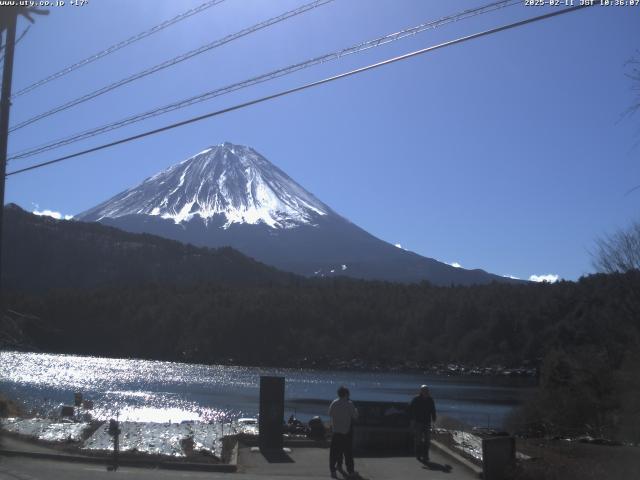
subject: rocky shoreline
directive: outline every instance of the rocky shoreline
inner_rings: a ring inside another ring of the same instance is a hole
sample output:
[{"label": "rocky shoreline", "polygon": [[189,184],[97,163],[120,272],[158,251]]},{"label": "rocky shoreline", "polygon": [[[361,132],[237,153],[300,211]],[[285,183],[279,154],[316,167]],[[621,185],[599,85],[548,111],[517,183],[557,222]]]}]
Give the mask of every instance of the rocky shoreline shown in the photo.
[{"label": "rocky shoreline", "polygon": [[[448,376],[524,377],[535,378],[539,376],[538,362],[530,361],[521,365],[509,366],[499,364],[491,365],[472,365],[454,362],[429,364],[410,361],[398,363],[370,362],[355,358],[350,360],[326,359],[319,360],[303,358],[294,360],[285,366],[281,365],[260,365],[274,367],[314,369],[320,370],[357,371],[411,373],[420,372],[431,375]],[[229,359],[223,364],[233,365],[233,359]]]}]

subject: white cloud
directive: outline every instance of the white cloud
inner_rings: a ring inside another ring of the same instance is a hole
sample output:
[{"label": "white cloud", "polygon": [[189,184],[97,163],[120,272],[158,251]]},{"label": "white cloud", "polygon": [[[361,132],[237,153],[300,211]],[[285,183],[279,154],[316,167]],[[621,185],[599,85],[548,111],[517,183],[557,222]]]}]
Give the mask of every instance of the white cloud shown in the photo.
[{"label": "white cloud", "polygon": [[347,265],[343,264],[344,265],[341,265],[342,272],[343,271],[347,270]]},{"label": "white cloud", "polygon": [[54,218],[59,220],[64,218],[64,220],[71,220],[73,217],[73,215],[63,215],[59,212],[46,209],[42,210],[36,210],[38,209],[32,211],[32,213],[39,216],[46,216]]},{"label": "white cloud", "polygon": [[553,283],[559,280],[559,275],[555,274],[546,274],[542,275],[531,275],[529,278],[530,281],[537,282],[544,282]]},{"label": "white cloud", "polygon": [[449,263],[447,264],[455,268],[463,268],[462,265],[457,262],[451,262],[453,263]]},{"label": "white cloud", "polygon": [[403,248],[401,244],[400,243],[396,243],[395,245],[394,243],[394,246],[401,249]]},{"label": "white cloud", "polygon": [[501,275],[506,278],[521,280],[519,279],[521,278],[511,275]]}]

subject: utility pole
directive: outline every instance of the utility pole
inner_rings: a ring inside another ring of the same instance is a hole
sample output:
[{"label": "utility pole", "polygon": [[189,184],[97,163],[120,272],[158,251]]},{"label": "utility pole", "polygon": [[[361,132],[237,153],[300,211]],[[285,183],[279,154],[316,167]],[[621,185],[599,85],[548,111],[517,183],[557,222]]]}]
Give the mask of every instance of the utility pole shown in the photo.
[{"label": "utility pole", "polygon": [[0,47],[2,33],[6,30],[2,82],[0,97],[0,309],[2,306],[2,280],[3,224],[7,154],[8,148],[9,118],[11,103],[11,94],[14,54],[16,39],[17,18],[20,14],[29,21],[35,23],[30,14],[43,15],[48,15],[49,11],[31,7],[12,7],[0,7]]},{"label": "utility pole", "polygon": [[6,166],[8,145],[10,102],[16,32],[17,19],[19,12],[18,8],[12,8],[2,12],[5,22],[4,26],[6,31],[5,42],[5,51],[0,102],[0,296],[3,292],[2,285],[2,256],[4,204],[5,192]]}]

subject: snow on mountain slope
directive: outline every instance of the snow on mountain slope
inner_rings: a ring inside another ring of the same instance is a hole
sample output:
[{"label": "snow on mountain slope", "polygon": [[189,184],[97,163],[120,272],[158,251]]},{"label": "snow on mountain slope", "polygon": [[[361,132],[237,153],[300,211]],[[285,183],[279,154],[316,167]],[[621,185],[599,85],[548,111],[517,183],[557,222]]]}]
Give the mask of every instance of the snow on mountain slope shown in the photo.
[{"label": "snow on mountain slope", "polygon": [[86,221],[99,221],[105,218],[112,219],[129,215],[149,215],[173,220],[176,224],[189,221],[199,215],[205,222],[219,214],[225,218],[223,229],[233,224],[263,224],[275,229],[291,228],[306,224],[313,224],[314,218],[330,213],[331,209],[298,184],[281,170],[251,148],[226,142],[220,145],[209,148],[147,179],[139,185],[121,193],[109,200],[81,214],[76,218]]}]

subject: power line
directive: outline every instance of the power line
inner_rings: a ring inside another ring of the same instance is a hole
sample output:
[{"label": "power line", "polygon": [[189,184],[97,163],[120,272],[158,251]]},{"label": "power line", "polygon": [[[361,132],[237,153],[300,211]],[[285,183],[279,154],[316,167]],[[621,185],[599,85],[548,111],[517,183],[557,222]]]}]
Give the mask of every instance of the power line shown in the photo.
[{"label": "power line", "polygon": [[54,73],[19,90],[12,95],[12,99],[18,97],[67,74],[91,63],[112,53],[160,31],[183,20],[225,1],[226,0],[210,0],[192,9],[191,9],[127,39],[113,45],[82,60],[64,68]]},{"label": "power line", "polygon": [[312,2],[234,33],[168,60],[91,92],[76,98],[45,112],[39,114],[15,125],[11,127],[10,132],[17,130],[50,116],[97,97],[115,89],[152,74],[175,65],[198,55],[226,44],[240,38],[278,23],[306,12],[331,2],[335,0],[315,0]]},{"label": "power line", "polygon": [[88,149],[7,173],[7,177],[13,175],[40,168],[84,155],[136,140],[193,123],[261,103],[284,96],[361,73],[443,48],[525,25],[589,7],[594,4],[587,4],[571,7],[541,15],[462,37],[385,60],[330,77],[239,104],[145,132]]},{"label": "power line", "polygon": [[340,50],[335,51],[251,78],[222,87],[145,112],[131,116],[115,122],[98,127],[13,154],[8,160],[13,160],[25,158],[64,146],[135,123],[220,96],[261,83],[288,75],[309,67],[339,59],[343,57],[387,44],[443,25],[490,12],[520,3],[520,0],[503,0],[480,7],[463,11],[455,14],[407,28],[400,31],[357,44]]}]

